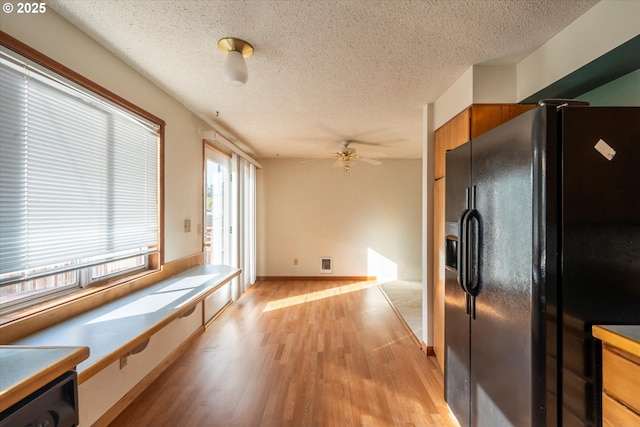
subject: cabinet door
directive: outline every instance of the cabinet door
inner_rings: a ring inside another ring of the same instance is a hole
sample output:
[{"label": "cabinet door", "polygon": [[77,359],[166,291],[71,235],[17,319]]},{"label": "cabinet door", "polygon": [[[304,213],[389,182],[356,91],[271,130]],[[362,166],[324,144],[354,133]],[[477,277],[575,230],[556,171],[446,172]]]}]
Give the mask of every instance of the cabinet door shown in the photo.
[{"label": "cabinet door", "polygon": [[445,189],[446,187],[445,178],[439,178],[434,183],[434,267],[434,317],[434,349],[437,360],[442,371],[444,372],[444,312],[445,304],[444,300],[445,288],[445,253],[443,243],[445,239]]},{"label": "cabinet door", "polygon": [[470,140],[470,109],[466,109],[452,119],[434,132],[434,178],[436,180],[445,176],[446,151],[453,149]]},{"label": "cabinet door", "polygon": [[434,179],[439,179],[446,175],[445,166],[445,155],[446,151],[456,148],[464,143],[536,106],[528,104],[523,105],[515,104],[475,104],[461,112],[434,132]]},{"label": "cabinet door", "polygon": [[470,136],[472,139],[484,133],[530,109],[536,106],[533,104],[475,104],[471,107],[471,111],[470,124],[471,122]]}]

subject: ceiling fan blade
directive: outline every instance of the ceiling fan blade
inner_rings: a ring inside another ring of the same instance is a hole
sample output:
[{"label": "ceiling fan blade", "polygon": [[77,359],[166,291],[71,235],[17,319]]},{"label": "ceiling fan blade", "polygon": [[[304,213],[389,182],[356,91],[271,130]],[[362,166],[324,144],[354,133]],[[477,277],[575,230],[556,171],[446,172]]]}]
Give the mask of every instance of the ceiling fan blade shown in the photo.
[{"label": "ceiling fan blade", "polygon": [[[351,147],[350,144],[357,144],[373,146],[381,145],[382,143],[369,142],[349,139],[344,139],[340,141],[342,145],[331,151],[326,151],[326,154],[332,154],[331,157],[325,157],[326,155],[320,158],[332,158],[336,159],[331,168],[343,168],[346,172],[360,160],[366,163],[376,166],[382,164],[382,162],[374,159],[375,158],[386,157],[387,155],[382,152],[372,152],[358,153],[355,148]],[[303,161],[303,163],[317,160],[319,159],[311,159]]]},{"label": "ceiling fan blade", "polygon": [[385,157],[387,156],[385,153],[381,152],[372,152],[366,151],[363,153],[358,152],[361,156],[365,156],[371,158],[381,157]]},{"label": "ceiling fan blade", "polygon": [[321,157],[319,158],[315,158],[303,160],[302,159],[301,163],[307,163],[319,161],[331,159],[334,157]]},{"label": "ceiling fan blade", "polygon": [[357,144],[371,146],[378,146],[382,144],[380,143],[363,141],[359,140],[348,140],[350,144]]},{"label": "ceiling fan blade", "polygon": [[381,165],[382,163],[382,162],[372,159],[361,157],[359,157],[358,160],[373,165]]}]

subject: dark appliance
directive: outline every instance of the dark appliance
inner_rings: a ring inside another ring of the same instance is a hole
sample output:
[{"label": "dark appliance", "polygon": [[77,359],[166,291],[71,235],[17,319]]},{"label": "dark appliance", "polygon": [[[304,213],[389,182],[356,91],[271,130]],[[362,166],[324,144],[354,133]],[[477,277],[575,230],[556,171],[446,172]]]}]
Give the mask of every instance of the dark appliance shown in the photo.
[{"label": "dark appliance", "polygon": [[581,102],[550,100],[447,153],[446,213],[445,352],[445,398],[462,427],[469,426],[599,426],[601,422],[601,348],[591,334],[592,324],[640,324],[640,107],[591,107]]},{"label": "dark appliance", "polygon": [[79,421],[78,410],[77,385],[77,372],[69,371],[0,413],[0,427],[72,427],[77,426]]}]

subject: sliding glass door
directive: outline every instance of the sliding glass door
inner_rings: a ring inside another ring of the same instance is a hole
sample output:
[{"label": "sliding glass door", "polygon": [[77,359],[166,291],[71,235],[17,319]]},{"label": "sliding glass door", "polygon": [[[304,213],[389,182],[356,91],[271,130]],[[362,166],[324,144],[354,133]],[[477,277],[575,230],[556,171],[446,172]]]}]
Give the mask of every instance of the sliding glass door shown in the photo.
[{"label": "sliding glass door", "polygon": [[231,158],[210,148],[205,148],[205,179],[204,222],[205,226],[203,235],[204,257],[206,264],[221,264],[230,265],[231,259],[231,201],[230,185],[231,173]]},{"label": "sliding glass door", "polygon": [[221,264],[239,267],[242,271],[240,276],[232,281],[232,299],[237,299],[256,279],[255,267],[256,259],[255,233],[256,221],[256,165],[235,153],[228,155],[216,149],[209,144],[205,144],[205,164],[204,183],[205,187],[204,218],[205,229],[203,235],[205,264]]}]

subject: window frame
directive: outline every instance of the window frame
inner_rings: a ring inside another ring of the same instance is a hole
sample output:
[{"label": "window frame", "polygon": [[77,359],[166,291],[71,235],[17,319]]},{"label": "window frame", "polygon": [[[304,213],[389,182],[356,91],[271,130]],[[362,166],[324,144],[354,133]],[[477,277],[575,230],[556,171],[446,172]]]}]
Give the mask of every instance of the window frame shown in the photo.
[{"label": "window frame", "polygon": [[[163,120],[101,86],[0,30],[0,45],[24,57],[46,69],[69,80],[80,87],[116,105],[157,125],[159,142],[158,153],[159,170],[158,175],[158,252],[146,254],[146,269],[137,269],[115,275],[111,274],[95,280],[91,280],[87,285],[65,290],[61,289],[59,294],[44,301],[39,301],[35,298],[31,304],[5,314],[0,315],[0,327],[7,323],[53,309],[60,305],[66,305],[75,300],[84,299],[93,294],[134,281],[138,281],[146,276],[159,272],[164,264],[164,180],[165,124]],[[77,270],[79,274],[86,274],[81,270]]]}]

